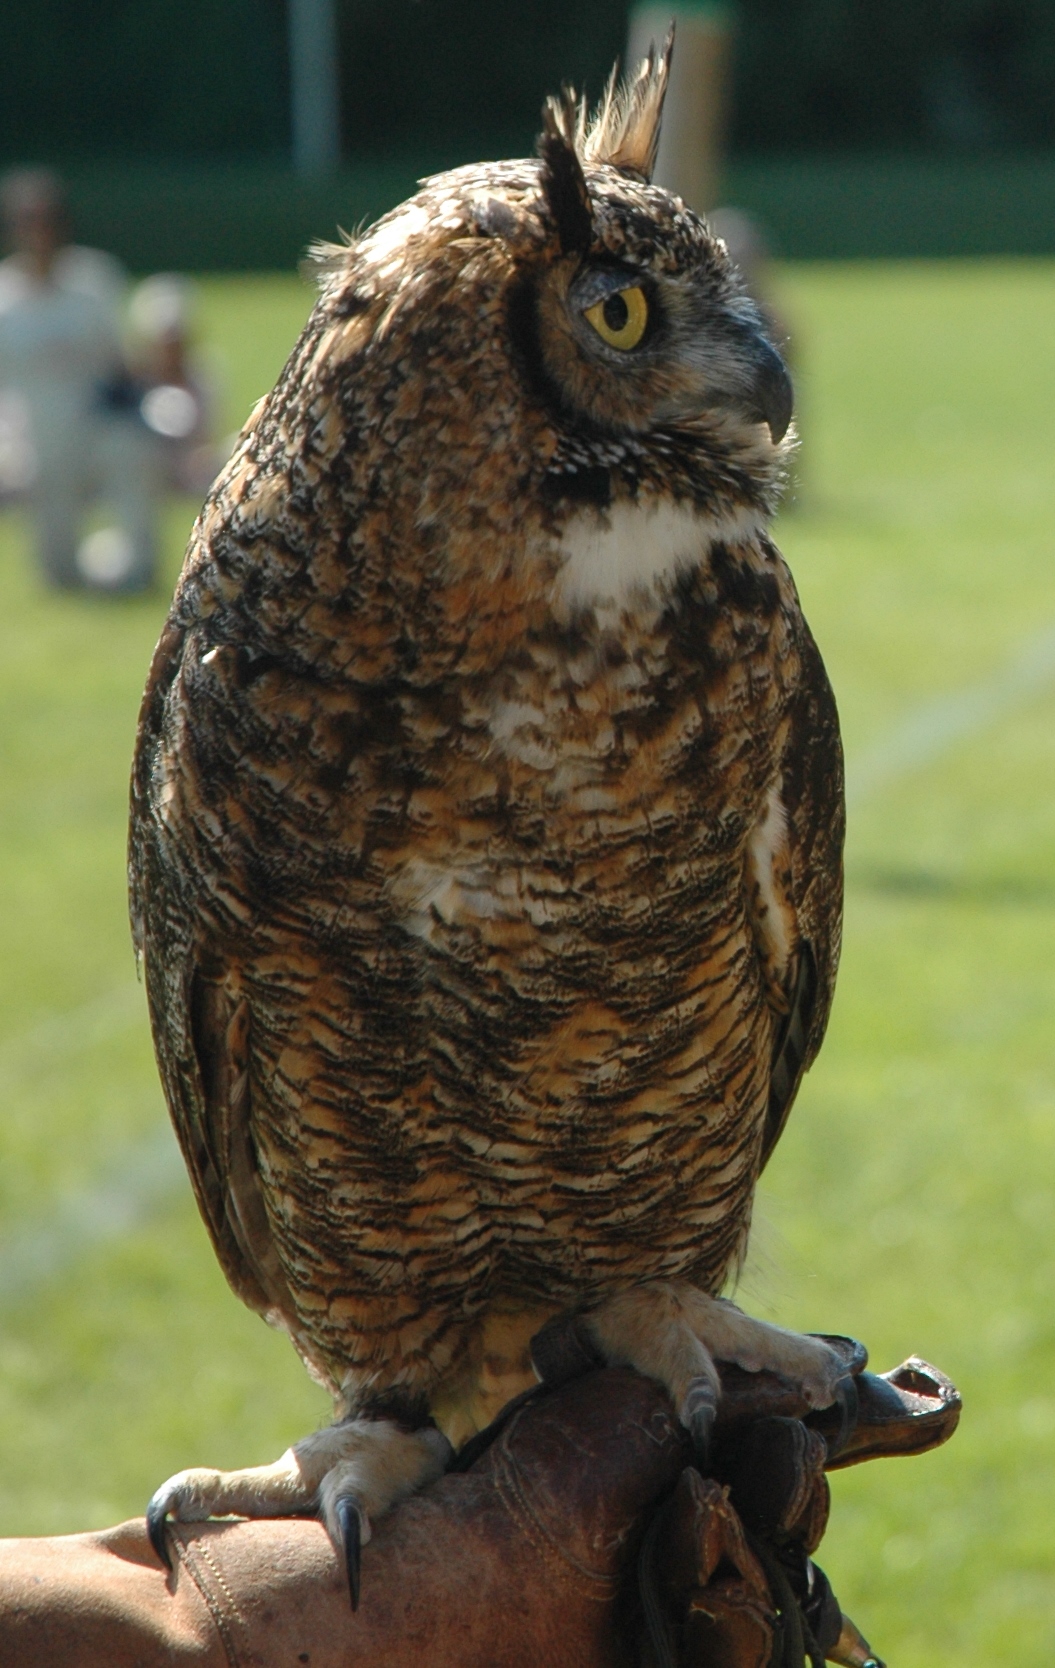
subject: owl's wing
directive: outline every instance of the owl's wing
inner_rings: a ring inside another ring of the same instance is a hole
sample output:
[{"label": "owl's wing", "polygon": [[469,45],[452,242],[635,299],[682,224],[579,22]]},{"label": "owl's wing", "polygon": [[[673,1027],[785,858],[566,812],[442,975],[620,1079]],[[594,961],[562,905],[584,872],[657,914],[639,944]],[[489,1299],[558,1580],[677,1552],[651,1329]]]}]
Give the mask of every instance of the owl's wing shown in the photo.
[{"label": "owl's wing", "polygon": [[792,710],[784,754],[780,793],[786,834],[786,848],[781,880],[792,920],[792,958],[783,983],[789,1000],[778,1029],[771,1071],[769,1103],[763,1142],[762,1165],[766,1163],[782,1132],[804,1074],[817,1055],[828,1023],[841,944],[845,815],[843,758],[834,697],[817,646],[803,623],[800,650],[804,675]]},{"label": "owl's wing", "polygon": [[190,897],[181,895],[181,865],[165,858],[166,816],[179,817],[181,799],[166,776],[164,741],[169,691],[180,673],[185,634],[171,621],[158,644],[143,700],[132,779],[129,866],[132,924],[137,950],[143,955],[158,1065],[175,1129],[203,1219],[230,1285],[248,1306],[281,1319],[295,1332],[294,1309],[268,1223],[251,1134],[249,1057],[251,1044],[249,1007],[239,991],[237,967],[219,965],[203,951],[194,926],[197,914]]}]

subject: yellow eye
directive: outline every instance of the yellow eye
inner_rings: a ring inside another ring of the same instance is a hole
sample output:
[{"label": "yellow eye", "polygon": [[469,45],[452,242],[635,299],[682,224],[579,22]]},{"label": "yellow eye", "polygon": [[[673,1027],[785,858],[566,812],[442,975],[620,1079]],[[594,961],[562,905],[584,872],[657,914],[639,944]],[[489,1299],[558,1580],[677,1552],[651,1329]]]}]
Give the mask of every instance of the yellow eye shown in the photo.
[{"label": "yellow eye", "polygon": [[642,341],[648,321],[648,305],[644,292],[640,287],[634,286],[615,292],[585,310],[584,316],[601,338],[612,347],[623,350],[632,350]]}]

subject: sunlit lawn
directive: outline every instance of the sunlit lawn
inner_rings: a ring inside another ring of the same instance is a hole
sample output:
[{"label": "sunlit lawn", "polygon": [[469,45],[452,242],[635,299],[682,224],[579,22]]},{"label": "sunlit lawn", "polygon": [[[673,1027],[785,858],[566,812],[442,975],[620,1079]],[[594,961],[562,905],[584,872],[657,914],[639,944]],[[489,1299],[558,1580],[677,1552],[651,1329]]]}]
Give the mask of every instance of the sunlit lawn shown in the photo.
[{"label": "sunlit lawn", "polygon": [[[1055,671],[1053,683],[929,760],[860,795],[851,812],[845,956],[830,1038],[763,1184],[755,1251],[740,1295],[750,1308],[800,1326],[859,1334],[882,1369],[918,1350],[949,1372],[966,1397],[962,1431],[943,1453],[840,1474],[822,1559],[845,1606],[896,1668],[969,1662],[1047,1663],[1055,1646],[1055,1535],[1051,1507],[1055,1450],[1055,932]],[[163,604],[56,601],[38,593],[19,521],[0,519],[0,1226],[17,1275],[0,1284],[0,1533],[92,1527],[138,1511],[157,1480],[187,1463],[239,1464],[271,1458],[325,1411],[290,1350],[228,1295],[184,1186],[145,1188],[142,1219],[123,1222],[122,1163],[136,1184],[164,1118],[128,944],[122,875],[126,782],[138,697]],[[799,268],[782,274],[784,304],[798,330],[805,442],[799,504],[780,530],[840,699],[851,769],[924,702],[994,676],[1055,618],[1055,312],[1051,264]],[[206,282],[203,324],[221,363],[232,427],[276,374],[311,297],[295,279]],[[169,567],[174,577],[193,505],[169,512]],[[48,1244],[51,1263],[34,1278],[25,1248]]]}]

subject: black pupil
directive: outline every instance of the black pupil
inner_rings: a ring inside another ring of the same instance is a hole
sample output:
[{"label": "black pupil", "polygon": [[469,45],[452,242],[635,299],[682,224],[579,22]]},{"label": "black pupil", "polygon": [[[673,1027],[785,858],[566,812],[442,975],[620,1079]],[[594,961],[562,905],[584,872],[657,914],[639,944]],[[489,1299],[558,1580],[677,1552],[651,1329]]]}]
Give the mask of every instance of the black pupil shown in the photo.
[{"label": "black pupil", "polygon": [[605,301],[603,307],[603,317],[606,325],[614,334],[624,330],[629,318],[629,311],[622,294],[617,292],[609,296]]}]

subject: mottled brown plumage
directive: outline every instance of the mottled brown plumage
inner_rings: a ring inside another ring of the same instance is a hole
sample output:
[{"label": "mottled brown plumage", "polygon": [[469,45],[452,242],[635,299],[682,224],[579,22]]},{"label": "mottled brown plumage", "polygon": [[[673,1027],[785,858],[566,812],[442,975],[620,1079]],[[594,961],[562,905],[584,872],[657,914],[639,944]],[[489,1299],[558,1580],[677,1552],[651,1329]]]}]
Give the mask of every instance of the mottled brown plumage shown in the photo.
[{"label": "mottled brown plumage", "polygon": [[[162,1077],[200,1205],[228,1278],[243,1300],[280,1322],[346,1413],[408,1412],[408,1395],[429,1397],[455,1439],[481,1421],[507,1383],[482,1328],[576,1303],[602,1307],[646,1282],[685,1282],[716,1295],[743,1250],[756,1178],[825,1029],[839,947],[843,781],[835,707],[789,573],[765,529],[781,484],[789,409],[786,375],[720,246],[697,217],[647,180],[666,68],[661,63],[588,135],[570,101],[550,106],[539,160],[485,165],[440,176],[350,247],[325,251],[319,301],[274,391],[258,406],[199,519],[144,699],[133,786],[131,892]],[[647,1366],[652,1357],[616,1341],[598,1326],[605,1349]]]}]

